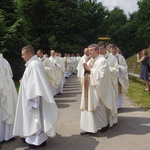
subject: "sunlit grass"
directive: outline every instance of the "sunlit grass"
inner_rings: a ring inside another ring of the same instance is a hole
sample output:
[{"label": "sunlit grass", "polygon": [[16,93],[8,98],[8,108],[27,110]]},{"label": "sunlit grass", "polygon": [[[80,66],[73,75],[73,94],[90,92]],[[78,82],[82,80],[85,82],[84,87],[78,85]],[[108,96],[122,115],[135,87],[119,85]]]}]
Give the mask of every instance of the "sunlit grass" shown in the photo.
[{"label": "sunlit grass", "polygon": [[19,85],[20,85],[18,81],[15,81],[15,84],[17,92],[19,91]]},{"label": "sunlit grass", "polygon": [[140,78],[132,77],[130,75],[130,84],[127,95],[126,96],[139,106],[147,110],[150,110],[150,94],[149,92],[145,92],[145,90],[144,92],[145,86],[142,80],[138,79]]}]

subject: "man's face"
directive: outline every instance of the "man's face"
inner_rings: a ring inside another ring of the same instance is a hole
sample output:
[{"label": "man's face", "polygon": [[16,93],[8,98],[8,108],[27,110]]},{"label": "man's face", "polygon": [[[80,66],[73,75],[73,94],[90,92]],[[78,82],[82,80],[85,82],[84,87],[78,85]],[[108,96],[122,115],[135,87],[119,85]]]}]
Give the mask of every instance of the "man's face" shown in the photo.
[{"label": "man's face", "polygon": [[31,58],[31,54],[29,52],[27,53],[25,49],[23,50],[21,51],[23,52],[21,52],[23,60],[26,62]]},{"label": "man's face", "polygon": [[84,50],[84,54],[87,56],[89,56],[89,49],[87,48]]},{"label": "man's face", "polygon": [[55,51],[51,51],[51,56],[54,57],[55,57]]},{"label": "man's face", "polygon": [[99,47],[99,52],[102,56],[103,55],[106,53],[106,49],[105,49],[104,45],[100,46]]},{"label": "man's face", "polygon": [[114,55],[116,55],[117,51],[117,49],[115,48],[110,48],[110,52]]},{"label": "man's face", "polygon": [[58,53],[58,57],[62,57],[62,54],[60,53]]},{"label": "man's face", "polygon": [[39,50],[38,52],[37,50],[37,56],[41,58],[43,57],[43,53]]},{"label": "man's face", "polygon": [[98,50],[94,50],[96,49],[94,47],[90,47],[89,49],[89,53],[93,59],[94,58],[97,57],[98,53]]}]

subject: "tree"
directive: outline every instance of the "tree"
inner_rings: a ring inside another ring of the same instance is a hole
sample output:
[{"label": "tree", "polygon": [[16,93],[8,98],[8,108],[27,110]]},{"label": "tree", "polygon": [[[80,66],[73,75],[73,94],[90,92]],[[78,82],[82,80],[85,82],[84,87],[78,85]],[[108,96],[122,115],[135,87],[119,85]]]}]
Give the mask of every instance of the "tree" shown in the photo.
[{"label": "tree", "polygon": [[123,10],[118,7],[115,7],[112,11],[108,12],[108,14],[105,19],[103,23],[103,28],[106,34],[106,35],[110,35],[111,36],[112,42],[116,43],[120,48],[124,50],[125,49],[127,49],[123,46],[125,45],[124,43],[125,37],[124,30],[123,26],[127,23],[127,16],[125,15]]},{"label": "tree", "polygon": [[144,48],[148,47],[150,45],[149,41],[150,37],[150,8],[149,10],[150,6],[150,1],[148,0],[142,0],[138,1],[139,10],[137,14],[137,19],[138,17],[137,21],[138,27],[137,32],[137,36],[139,40],[140,38],[140,44],[141,49]]},{"label": "tree", "polygon": [[[27,43],[26,33],[23,31],[26,31],[25,25],[22,19],[17,19],[20,17],[17,11],[17,9],[16,4],[14,0],[1,0],[0,3],[0,27],[1,32],[0,43],[0,50],[4,55],[5,57],[10,63],[14,73],[14,78],[16,79],[20,79],[21,75],[22,77],[20,70],[22,70],[20,65],[22,62],[21,58],[20,57],[20,51],[21,47]],[[16,69],[17,66],[17,71]]]},{"label": "tree", "polygon": [[[103,20],[105,17],[105,10],[101,3],[95,4],[97,3],[85,2],[81,1],[80,8],[77,4],[77,0],[64,0],[66,1],[58,0],[36,0],[32,1],[26,0],[27,1],[19,0],[18,7],[21,14],[26,21],[30,30],[29,31],[30,36],[32,36],[31,40],[33,45],[37,48],[42,46],[48,53],[50,47],[55,47],[59,51],[65,50],[65,52],[75,53],[81,49],[81,50],[90,43],[97,42],[97,34],[102,31],[101,25]],[[55,44],[51,43],[54,39]]]},{"label": "tree", "polygon": [[4,10],[0,9],[0,53],[2,53],[6,51],[4,44],[5,44],[5,40],[4,38],[6,31],[6,27],[5,29],[6,24],[4,20],[4,16],[3,11]]}]

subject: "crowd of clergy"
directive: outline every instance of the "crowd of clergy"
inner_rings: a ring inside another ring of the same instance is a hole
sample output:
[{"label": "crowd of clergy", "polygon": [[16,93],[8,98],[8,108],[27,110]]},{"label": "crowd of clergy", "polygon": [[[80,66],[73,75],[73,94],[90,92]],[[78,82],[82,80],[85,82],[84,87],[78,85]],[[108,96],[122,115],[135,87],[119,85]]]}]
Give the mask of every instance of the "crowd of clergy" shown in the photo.
[{"label": "crowd of clergy", "polygon": [[31,44],[22,48],[21,53],[22,57],[25,62],[25,70],[20,82],[19,92],[17,93],[13,79],[13,75],[10,64],[0,53],[0,142],[7,141],[11,141],[15,140],[15,136],[19,136],[22,141],[28,144],[29,148],[38,148],[46,145],[47,138],[56,136],[55,129],[55,125],[58,119],[58,108],[54,99],[55,95],[60,94],[63,96],[63,87],[67,78],[74,74],[76,74],[81,84],[82,90],[80,110],[81,108],[80,129],[80,134],[82,135],[100,132],[106,132],[109,127],[111,127],[118,122],[117,111],[122,107],[123,99],[123,94],[126,93],[129,85],[128,78],[127,65],[125,60],[115,43],[108,46],[103,42],[99,42],[98,44],[92,44],[84,49],[84,54],[81,58],[79,54],[75,56],[72,54],[64,54],[63,58],[61,53],[57,53],[54,49],[50,51],[50,57],[41,49],[37,50],[37,54]]}]

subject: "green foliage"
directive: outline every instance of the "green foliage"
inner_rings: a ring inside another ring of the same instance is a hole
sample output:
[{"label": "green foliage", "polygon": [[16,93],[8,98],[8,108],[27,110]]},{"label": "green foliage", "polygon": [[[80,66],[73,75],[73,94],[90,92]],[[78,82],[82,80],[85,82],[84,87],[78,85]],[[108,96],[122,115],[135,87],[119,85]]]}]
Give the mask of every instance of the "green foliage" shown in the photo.
[{"label": "green foliage", "polygon": [[0,34],[1,32],[0,41],[0,53],[1,51],[4,55],[4,56],[9,62],[12,68],[14,75],[14,79],[20,79],[22,75],[23,67],[20,65],[23,63],[21,58],[20,57],[20,51],[21,47],[27,44],[28,36],[25,31],[29,29],[28,28],[18,13],[15,1],[13,0],[1,0],[0,3]]},{"label": "green foliage", "polygon": [[53,35],[49,37],[48,40],[49,44],[51,49],[55,49],[57,46],[58,45],[55,35]]},{"label": "green foliage", "polygon": [[[104,8],[101,3],[97,4],[88,2],[82,2],[78,8],[77,5],[77,1],[75,0],[68,0],[64,1],[56,0],[42,0],[44,1],[38,0],[31,1],[27,0],[28,1],[19,0],[18,5],[19,11],[28,24],[29,28],[30,28],[29,33],[32,37],[31,41],[33,41],[33,45],[37,48],[42,46],[46,51],[49,51],[49,48],[53,47],[57,49],[58,51],[64,49],[68,52],[76,52],[93,42],[97,42],[97,33],[102,31],[101,25],[103,20],[105,16],[105,12]],[[53,40],[55,41],[54,43],[53,42],[52,44]],[[55,40],[53,38],[55,37]]]},{"label": "green foliage", "polygon": [[4,16],[3,11],[4,10],[0,9],[0,35],[1,33],[0,40],[0,51],[1,53],[6,51],[5,46],[4,45],[5,41],[4,37],[6,32],[6,26],[5,28],[6,25],[4,19],[5,19]]},{"label": "green foliage", "polygon": [[125,15],[123,10],[117,7],[110,11],[104,7],[102,3],[93,3],[89,1],[87,3],[83,0],[39,0],[1,0],[0,3],[0,50],[12,65],[15,76],[18,80],[21,76],[24,69],[22,66],[23,62],[20,57],[20,49],[24,46],[28,44],[32,44],[35,49],[43,48],[46,53],[49,53],[50,49],[54,49],[59,52],[66,53],[83,53],[83,49],[92,43],[98,43],[97,35],[110,35],[112,40],[111,42],[116,43],[121,50],[126,53],[127,57],[128,57],[136,53],[142,49],[149,46],[150,32],[150,22],[149,18],[150,14],[149,6],[150,6],[149,0],[142,0],[138,2],[139,10],[131,14],[129,18]]},{"label": "green foliage", "polygon": [[150,40],[150,8],[149,10],[150,6],[150,1],[148,0],[143,0],[138,2],[139,10],[137,14],[137,19],[138,17],[137,22],[138,26],[137,35],[140,40],[140,44],[142,44],[142,45],[141,49],[142,48],[149,46],[150,42],[149,44]]},{"label": "green foliage", "polygon": [[123,26],[127,24],[127,17],[124,13],[123,10],[117,7],[116,7],[110,12],[108,12],[108,14],[105,19],[103,23],[103,25],[105,32],[106,35],[110,35],[110,36],[112,40],[111,42],[117,44],[117,45],[122,51],[126,51],[128,48],[125,43],[127,41],[127,37],[125,37],[129,34],[126,34],[126,28],[127,27]]}]

